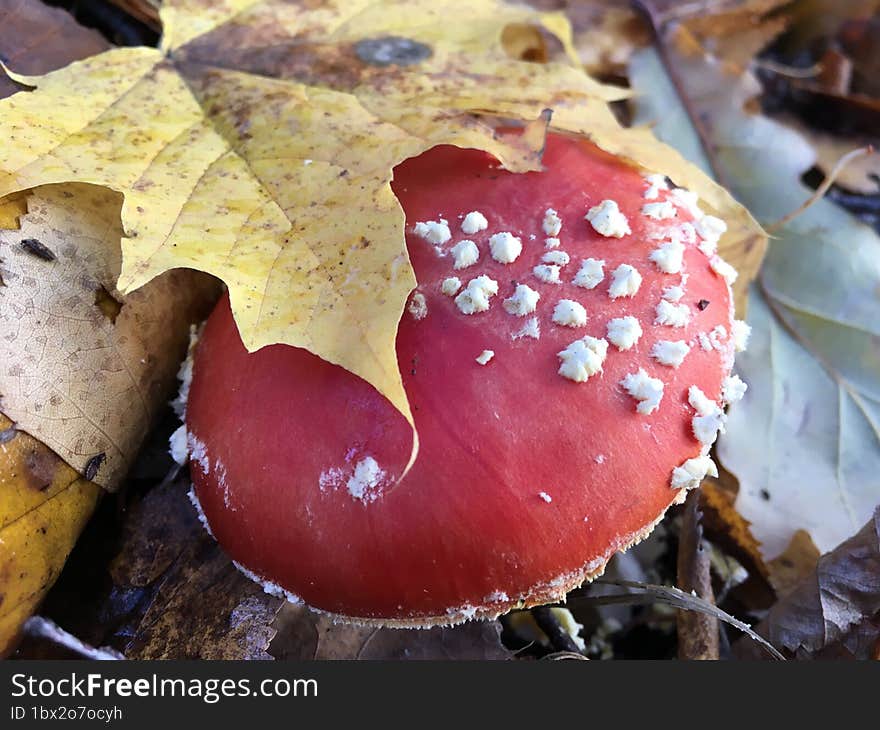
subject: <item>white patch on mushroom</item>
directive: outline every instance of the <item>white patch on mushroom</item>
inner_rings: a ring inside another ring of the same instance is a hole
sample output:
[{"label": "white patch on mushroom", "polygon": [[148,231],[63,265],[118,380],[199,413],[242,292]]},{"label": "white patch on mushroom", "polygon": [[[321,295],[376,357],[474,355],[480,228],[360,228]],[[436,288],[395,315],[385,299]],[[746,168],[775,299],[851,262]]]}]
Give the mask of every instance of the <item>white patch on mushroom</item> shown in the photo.
[{"label": "white patch on mushroom", "polygon": [[212,531],[208,521],[193,487],[192,486],[187,494],[188,498],[195,510],[200,523],[212,538],[217,539]]},{"label": "white patch on mushroom", "polygon": [[676,274],[681,271],[683,263],[683,258],[685,251],[685,245],[678,241],[670,241],[663,243],[656,249],[649,254],[649,259],[656,264],[657,268],[661,271],[668,274]]},{"label": "white patch on mushroom", "polygon": [[602,371],[602,367],[607,354],[608,345],[607,340],[586,336],[569,344],[564,350],[560,351],[557,355],[561,362],[558,372],[559,375],[579,383],[585,382],[592,376]]},{"label": "white patch on mushroom", "polygon": [[725,378],[722,383],[721,397],[724,402],[728,404],[736,402],[743,398],[748,388],[747,384],[740,379],[738,375],[733,374]]},{"label": "white patch on mushroom", "polygon": [[500,263],[507,264],[514,262],[522,252],[522,243],[520,239],[509,232],[502,232],[494,234],[490,237],[489,242],[491,254],[493,259]]},{"label": "white patch on mushroom", "polygon": [[699,197],[697,193],[681,188],[675,188],[670,193],[669,197],[685,209],[697,220],[701,219],[704,214],[698,204]]},{"label": "white patch on mushroom", "polygon": [[613,299],[621,297],[633,297],[638,291],[642,282],[642,276],[634,267],[628,264],[621,264],[616,268],[612,274],[612,279],[608,291],[609,296]]},{"label": "white patch on mushroom", "polygon": [[191,324],[189,334],[189,340],[186,357],[179,367],[177,374],[177,379],[181,382],[176,396],[170,403],[175,413],[181,420],[185,419],[186,411],[193,374],[194,359],[194,355],[201,331],[201,327]]},{"label": "white patch on mushroom", "polygon": [[331,467],[321,472],[319,476],[319,489],[322,493],[328,490],[337,488],[343,484],[345,480],[345,471],[338,467]]},{"label": "white patch on mushroom", "polygon": [[444,279],[441,285],[441,291],[444,295],[453,296],[458,293],[462,285],[461,280],[457,277],[449,277]]},{"label": "white patch on mushroom", "polygon": [[478,211],[470,211],[464,218],[461,224],[461,231],[467,235],[471,235],[487,229],[488,225],[488,221],[482,213]]},{"label": "white patch on mushroom", "polygon": [[537,303],[540,298],[540,294],[536,291],[524,284],[518,284],[513,295],[503,301],[503,308],[510,314],[521,317],[532,313],[536,310]]},{"label": "white patch on mushroom", "polygon": [[465,289],[457,295],[454,301],[461,312],[466,315],[487,311],[490,306],[490,298],[498,294],[498,282],[485,275],[481,275],[469,281]]},{"label": "white patch on mushroom", "polygon": [[732,336],[736,352],[742,352],[746,350],[751,333],[751,326],[742,320],[734,320],[732,327]]},{"label": "white patch on mushroom", "polygon": [[459,270],[476,264],[479,259],[479,250],[475,242],[468,240],[462,240],[450,249],[454,258],[454,269]]},{"label": "white patch on mushroom", "polygon": [[298,596],[272,582],[262,578],[236,561],[232,561],[233,566],[247,578],[257,584],[260,585],[265,593],[274,597],[285,599],[293,604],[302,604],[303,600]]},{"label": "white patch on mushroom", "polygon": [[483,598],[483,603],[489,603],[506,602],[510,600],[507,593],[503,591],[494,591]]},{"label": "white patch on mushroom", "polygon": [[542,227],[545,234],[552,237],[558,236],[562,226],[562,221],[557,212],[553,208],[548,208],[545,213],[542,224]]},{"label": "white patch on mushroom", "polygon": [[560,267],[557,265],[539,264],[533,268],[533,274],[541,281],[545,283],[557,284],[561,284],[560,273]]},{"label": "white patch on mushroom", "polygon": [[423,293],[419,292],[414,292],[408,305],[408,310],[411,316],[417,321],[425,318],[428,313],[428,309],[426,299]]},{"label": "white patch on mushroom", "polygon": [[583,259],[580,267],[571,284],[586,289],[593,289],[604,280],[604,269],[605,261],[592,258]]},{"label": "white patch on mushroom", "polygon": [[706,454],[701,454],[700,456],[689,459],[673,469],[670,486],[674,489],[693,489],[699,486],[705,477],[708,475],[718,478],[718,473],[717,468],[713,460]]},{"label": "white patch on mushroom", "polygon": [[649,203],[643,205],[641,210],[642,214],[655,220],[665,220],[673,218],[677,215],[676,207],[669,201]]},{"label": "white patch on mushroom", "polygon": [[541,491],[538,495],[544,502],[548,503],[548,504],[552,502],[552,497],[547,493],[543,491]]},{"label": "white patch on mushroom", "polygon": [[428,221],[416,223],[414,227],[414,233],[428,242],[434,245],[442,245],[451,239],[451,232],[449,228],[448,222],[441,217],[439,221]]},{"label": "white patch on mushroom", "polygon": [[352,497],[365,503],[370,503],[380,496],[380,486],[386,475],[372,456],[366,456],[356,463],[353,475],[348,480],[346,486],[349,493]]},{"label": "white patch on mushroom", "polygon": [[546,252],[540,260],[544,263],[557,265],[561,267],[565,266],[570,262],[570,258],[569,254],[563,251],[555,250]]},{"label": "white patch on mushroom", "polygon": [[639,414],[648,415],[658,408],[663,396],[664,384],[660,379],[650,377],[642,367],[637,372],[628,374],[620,381],[620,385],[634,398],[638,401],[636,409]]},{"label": "white patch on mushroom", "polygon": [[700,388],[694,385],[688,389],[688,401],[698,414],[692,420],[692,430],[695,437],[704,445],[711,445],[716,439],[719,431],[723,430],[725,417],[721,407],[714,401],[706,396]]},{"label": "white patch on mushroom", "polygon": [[607,325],[607,339],[621,351],[628,350],[636,344],[643,333],[641,326],[636,317],[629,315],[619,318],[611,319]]},{"label": "white patch on mushroom", "polygon": [[651,352],[652,357],[662,364],[677,369],[683,362],[685,358],[691,349],[685,341],[672,341],[662,340],[655,343]]},{"label": "white patch on mushroom", "polygon": [[540,338],[540,324],[537,317],[533,317],[527,321],[519,331],[511,334],[511,339],[516,340],[525,337],[537,340]]},{"label": "white patch on mushroom", "polygon": [[552,321],[557,324],[569,327],[581,327],[586,325],[587,321],[587,316],[586,309],[579,303],[575,301],[567,299],[563,299],[558,301],[554,308],[552,316]]},{"label": "white patch on mushroom", "polygon": [[675,238],[685,243],[696,243],[697,239],[697,233],[694,224],[690,222],[684,222],[675,228]]},{"label": "white patch on mushroom", "polygon": [[653,200],[657,199],[661,190],[669,190],[665,175],[654,173],[642,176],[649,184],[648,188],[644,193],[643,197],[649,200]]},{"label": "white patch on mushroom", "polygon": [[727,329],[722,325],[717,325],[708,335],[709,340],[713,348],[719,352],[724,350],[724,344],[722,340],[727,339]]},{"label": "white patch on mushroom", "polygon": [[711,342],[707,334],[701,332],[697,335],[700,346],[702,350],[707,351],[712,351],[713,347]]},{"label": "white patch on mushroom", "polygon": [[727,226],[724,221],[714,216],[709,215],[705,215],[695,224],[695,230],[704,241],[711,244],[714,247],[718,242],[720,238],[727,230]]},{"label": "white patch on mushroom", "polygon": [[713,271],[715,273],[726,281],[731,286],[736,280],[738,276],[737,270],[717,254],[710,259],[710,267]]},{"label": "white patch on mushroom", "polygon": [[606,456],[603,454],[599,454],[594,457],[595,464],[601,465],[604,464],[606,460]]},{"label": "white patch on mushroom", "polygon": [[549,237],[545,239],[545,247],[548,249],[554,249],[560,247],[560,239],[555,237]]},{"label": "white patch on mushroom", "polygon": [[493,350],[487,350],[482,351],[475,359],[476,362],[481,365],[485,365],[492,360],[495,354]]},{"label": "white patch on mushroom", "polygon": [[616,201],[605,199],[598,205],[594,206],[586,213],[585,218],[597,232],[606,237],[622,238],[632,232],[626,217],[620,210]]},{"label": "white patch on mushroom", "polygon": [[671,302],[679,302],[684,295],[684,291],[683,287],[679,285],[665,287],[662,294],[662,298]]},{"label": "white patch on mushroom", "polygon": [[187,462],[188,458],[187,431],[186,425],[182,424],[172,434],[169,439],[169,452],[173,460],[178,464],[182,466]]},{"label": "white patch on mushroom", "polygon": [[685,327],[688,323],[690,319],[690,312],[689,307],[685,304],[675,304],[663,299],[656,306],[655,312],[656,312],[655,324],[676,327]]},{"label": "white patch on mushroom", "polygon": [[205,444],[195,436],[192,432],[187,432],[187,440],[190,457],[190,462],[198,464],[204,474],[208,474],[211,469],[210,460],[208,456]]},{"label": "white patch on mushroom", "polygon": [[723,431],[725,420],[724,412],[720,411],[703,416],[695,416],[692,420],[692,430],[694,435],[699,441],[705,445],[710,445],[716,441],[719,431]]}]

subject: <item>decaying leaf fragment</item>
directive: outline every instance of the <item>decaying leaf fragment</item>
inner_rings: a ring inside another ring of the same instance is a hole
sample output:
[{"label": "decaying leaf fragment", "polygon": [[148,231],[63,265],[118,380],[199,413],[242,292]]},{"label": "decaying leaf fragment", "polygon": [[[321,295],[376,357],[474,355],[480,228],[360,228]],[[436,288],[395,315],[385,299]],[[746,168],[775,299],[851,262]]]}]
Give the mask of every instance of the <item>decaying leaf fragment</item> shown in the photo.
[{"label": "decaying leaf fragment", "polygon": [[[820,557],[815,572],[801,581],[793,591],[771,609],[766,619],[757,630],[774,644],[800,658],[877,658],[880,645],[880,507],[861,529],[830,552]],[[742,656],[755,656],[751,648],[741,643],[737,648]]]},{"label": "decaying leaf fragment", "polygon": [[0,536],[0,657],[11,649],[19,628],[32,612],[59,574],[76,540],[92,513],[101,491],[100,487],[84,478],[38,440],[17,429],[9,419],[0,414]]},{"label": "decaying leaf fragment", "polygon": [[393,167],[402,160],[443,143],[486,150],[512,171],[539,169],[539,151],[523,145],[516,135],[498,134],[492,124],[497,118],[527,121],[552,108],[554,128],[585,134],[603,147],[698,190],[712,210],[761,236],[753,221],[726,193],[643,131],[622,131],[605,103],[626,93],[594,82],[566,63],[535,64],[509,58],[501,41],[505,27],[532,24],[556,34],[571,58],[576,58],[564,19],[499,2],[360,0],[345,3],[205,2],[179,1],[162,4],[165,33],[162,49],[118,49],[42,77],[14,77],[37,90],[17,95],[0,106],[0,134],[17,141],[0,156],[0,196],[37,184],[80,179],[124,193],[121,292],[129,292],[164,271],[183,266],[211,272],[228,283],[233,309],[245,342],[251,350],[278,341],[302,347],[365,378],[412,420],[396,362],[395,335],[406,298],[416,283],[405,252],[402,211],[389,186]]}]

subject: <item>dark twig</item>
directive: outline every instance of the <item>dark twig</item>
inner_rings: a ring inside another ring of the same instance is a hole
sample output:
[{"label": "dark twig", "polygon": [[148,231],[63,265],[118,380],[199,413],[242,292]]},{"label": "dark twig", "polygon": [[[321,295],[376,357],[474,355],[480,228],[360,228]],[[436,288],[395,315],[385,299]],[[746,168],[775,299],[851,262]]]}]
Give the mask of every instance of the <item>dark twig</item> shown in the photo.
[{"label": "dark twig", "polygon": [[651,0],[633,0],[632,5],[637,11],[641,12],[652,28],[654,35],[655,46],[668,77],[673,86],[690,122],[693,127],[711,169],[712,175],[718,183],[727,188],[730,186],[725,183],[724,176],[716,160],[715,150],[708,133],[687,92],[677,69],[670,56],[665,35],[666,26],[673,16],[665,16],[656,8]]},{"label": "dark twig", "polygon": [[[677,568],[677,581],[681,590],[698,596],[709,603],[714,604],[714,596],[711,583],[709,551],[703,537],[701,521],[702,516],[699,506],[700,489],[690,491],[686,501],[679,538]],[[677,618],[678,656],[682,659],[710,660],[719,658],[719,628],[717,619],[708,614],[679,609]]]},{"label": "dark twig", "polygon": [[539,627],[547,636],[551,644],[556,652],[568,652],[580,654],[580,651],[572,638],[564,629],[549,606],[541,606],[531,609],[532,616]]},{"label": "dark twig", "polygon": [[784,656],[771,644],[748,625],[715,606],[696,596],[686,593],[675,587],[644,583],[636,581],[597,579],[593,584],[617,586],[638,591],[634,593],[608,594],[595,596],[590,595],[567,598],[569,603],[584,601],[597,605],[641,605],[658,603],[682,609],[707,613],[743,632],[763,647],[776,659],[785,660]]}]

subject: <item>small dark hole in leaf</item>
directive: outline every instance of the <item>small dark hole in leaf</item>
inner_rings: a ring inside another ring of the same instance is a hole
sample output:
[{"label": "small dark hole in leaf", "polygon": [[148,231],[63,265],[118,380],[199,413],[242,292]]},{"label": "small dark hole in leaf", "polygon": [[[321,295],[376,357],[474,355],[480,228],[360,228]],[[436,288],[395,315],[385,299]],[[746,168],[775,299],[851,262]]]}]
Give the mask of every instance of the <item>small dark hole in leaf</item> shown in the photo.
[{"label": "small dark hole in leaf", "polygon": [[766,489],[762,489],[761,491],[760,489],[760,495],[763,500],[768,501],[770,500],[770,493]]},{"label": "small dark hole in leaf", "polygon": [[111,323],[115,324],[117,318],[122,308],[123,304],[117,300],[109,293],[105,287],[101,286],[95,292],[95,304],[101,312]]},{"label": "small dark hole in leaf", "polygon": [[384,36],[376,38],[364,39],[355,44],[355,52],[358,58],[365,63],[382,67],[394,65],[412,65],[420,62],[432,56],[434,52],[430,46],[411,39],[395,36]]}]

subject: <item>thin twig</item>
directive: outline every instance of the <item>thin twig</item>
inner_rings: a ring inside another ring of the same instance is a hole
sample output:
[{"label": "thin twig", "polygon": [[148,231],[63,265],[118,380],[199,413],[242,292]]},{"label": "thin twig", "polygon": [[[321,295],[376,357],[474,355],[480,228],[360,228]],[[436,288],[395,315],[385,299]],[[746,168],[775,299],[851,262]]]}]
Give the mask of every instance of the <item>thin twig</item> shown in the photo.
[{"label": "thin twig", "polygon": [[766,232],[773,233],[778,230],[805,211],[819,200],[826,194],[845,167],[855,159],[876,153],[872,144],[867,146],[855,149],[842,156],[831,171],[825,178],[822,183],[806,201],[797,208],[775,222],[765,227]]},{"label": "thin twig", "polygon": [[763,647],[776,659],[785,660],[784,656],[764,638],[759,635],[747,624],[735,618],[726,612],[696,596],[686,593],[675,587],[644,583],[635,581],[604,579],[596,579],[593,584],[612,585],[641,591],[637,593],[611,594],[610,595],[569,597],[567,602],[588,601],[596,605],[610,605],[614,604],[635,605],[658,603],[682,609],[708,613],[743,632]]},{"label": "thin twig", "polygon": [[539,606],[531,610],[532,616],[539,627],[547,636],[554,649],[558,652],[562,652],[581,653],[573,639],[565,630],[549,606]]},{"label": "thin twig", "polygon": [[669,79],[672,84],[690,122],[696,134],[715,180],[724,187],[729,187],[725,182],[725,177],[716,161],[714,148],[708,133],[704,127],[700,117],[693,105],[677,69],[670,56],[665,38],[663,34],[665,18],[657,10],[649,0],[633,0],[632,5],[636,10],[641,12],[648,21],[653,31],[656,49]]},{"label": "thin twig", "polygon": [[800,68],[788,66],[768,59],[756,59],[752,62],[754,66],[768,71],[777,75],[793,78],[813,78],[819,75],[823,69],[822,63],[816,63],[809,67],[805,68]]}]

